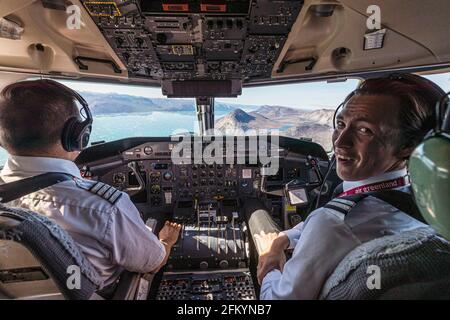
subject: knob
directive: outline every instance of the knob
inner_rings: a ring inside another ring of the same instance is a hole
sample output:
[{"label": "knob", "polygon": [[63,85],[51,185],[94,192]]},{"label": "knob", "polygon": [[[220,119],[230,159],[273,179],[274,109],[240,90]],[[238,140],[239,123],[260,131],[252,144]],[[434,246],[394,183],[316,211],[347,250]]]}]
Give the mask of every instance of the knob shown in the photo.
[{"label": "knob", "polygon": [[220,268],[224,269],[228,268],[229,264],[227,260],[221,260],[219,263]]},{"label": "knob", "polygon": [[199,267],[200,265],[200,269],[207,269],[209,265],[208,266],[208,262],[204,261],[201,261]]}]

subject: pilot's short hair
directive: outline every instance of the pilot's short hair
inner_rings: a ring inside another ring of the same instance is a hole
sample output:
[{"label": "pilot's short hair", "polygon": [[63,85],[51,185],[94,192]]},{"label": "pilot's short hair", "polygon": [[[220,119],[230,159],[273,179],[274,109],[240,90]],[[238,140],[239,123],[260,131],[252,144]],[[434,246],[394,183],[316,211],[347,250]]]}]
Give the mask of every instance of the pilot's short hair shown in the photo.
[{"label": "pilot's short hair", "polygon": [[420,143],[428,132],[435,127],[436,117],[436,103],[441,100],[445,93],[440,87],[431,81],[423,77],[412,74],[393,74],[387,77],[371,78],[363,81],[355,92],[355,95],[385,95],[395,97],[401,103],[398,120],[398,135],[394,135],[395,138],[394,143],[398,150],[405,148],[414,148]]},{"label": "pilot's short hair", "polygon": [[20,153],[32,152],[45,150],[61,141],[62,131],[65,123],[70,117],[78,115],[78,108],[75,102],[72,90],[61,84],[53,80],[43,79],[45,80],[22,81],[11,84],[5,87],[0,94],[0,141],[3,147],[10,151],[14,151]]}]

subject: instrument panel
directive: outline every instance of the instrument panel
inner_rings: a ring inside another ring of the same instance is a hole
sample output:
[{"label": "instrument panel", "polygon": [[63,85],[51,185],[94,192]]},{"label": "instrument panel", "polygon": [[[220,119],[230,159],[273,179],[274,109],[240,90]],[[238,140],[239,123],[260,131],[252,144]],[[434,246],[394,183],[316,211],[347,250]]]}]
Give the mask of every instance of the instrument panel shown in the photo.
[{"label": "instrument panel", "polygon": [[[327,155],[321,146],[312,142],[280,136],[274,143],[253,143],[251,137],[243,138],[235,135],[214,152],[206,152],[214,138],[203,138],[196,148],[197,141],[188,141],[187,155],[180,151],[180,146],[187,143],[185,138],[179,137],[130,138],[97,145],[84,150],[76,161],[85,177],[101,181],[127,193],[140,212],[144,220],[156,216],[183,222],[195,216],[198,205],[205,201],[216,202],[220,205],[234,202],[239,208],[249,199],[258,198],[268,207],[273,218],[281,227],[287,228],[297,221],[298,217],[293,220],[287,217],[282,189],[285,184],[294,179],[312,182],[318,182],[317,171],[325,172],[328,165]],[[268,176],[265,169],[271,166],[279,169]],[[312,163],[318,163],[319,171]]]},{"label": "instrument panel", "polygon": [[[191,157],[176,161],[172,160],[178,142],[166,141],[141,143],[134,147],[121,151],[119,164],[104,172],[105,164],[95,165],[84,165],[85,176],[93,177],[129,194],[133,202],[140,207],[145,206],[145,214],[150,217],[152,212],[169,210],[175,213],[188,209],[194,212],[194,202],[209,200],[222,202],[228,200],[245,201],[245,198],[266,197],[261,190],[262,166],[260,154],[249,149],[239,150],[235,148],[231,156],[227,158],[228,152],[225,147],[223,157],[196,159]],[[267,185],[281,185],[293,179],[300,178],[306,180],[317,181],[317,176],[311,167],[307,156],[303,155],[293,156],[287,149],[277,147],[269,152],[276,152],[277,163],[270,163],[279,167],[275,174],[267,176]]]}]

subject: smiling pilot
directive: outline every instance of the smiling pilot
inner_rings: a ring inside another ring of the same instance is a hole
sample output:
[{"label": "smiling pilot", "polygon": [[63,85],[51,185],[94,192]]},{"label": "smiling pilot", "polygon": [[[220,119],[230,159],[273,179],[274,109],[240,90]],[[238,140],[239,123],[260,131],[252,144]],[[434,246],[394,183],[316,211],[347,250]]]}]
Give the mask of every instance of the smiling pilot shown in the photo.
[{"label": "smiling pilot", "polygon": [[[342,197],[382,190],[397,190],[410,193],[410,188],[406,166],[408,158],[414,149],[434,125],[434,110],[436,103],[444,94],[441,88],[425,78],[413,75],[400,75],[366,80],[347,98],[342,110],[337,114],[334,133],[332,138],[336,160],[337,175],[343,180],[343,191],[327,205],[312,212],[305,221],[288,230],[279,233],[270,243],[267,250],[260,256],[258,267],[258,279],[261,284],[261,299],[317,299],[323,285],[339,263],[349,252],[363,243],[385,235],[394,234],[424,226],[424,224],[380,199],[369,195],[355,204]],[[292,258],[285,263],[284,249],[294,248]]]}]

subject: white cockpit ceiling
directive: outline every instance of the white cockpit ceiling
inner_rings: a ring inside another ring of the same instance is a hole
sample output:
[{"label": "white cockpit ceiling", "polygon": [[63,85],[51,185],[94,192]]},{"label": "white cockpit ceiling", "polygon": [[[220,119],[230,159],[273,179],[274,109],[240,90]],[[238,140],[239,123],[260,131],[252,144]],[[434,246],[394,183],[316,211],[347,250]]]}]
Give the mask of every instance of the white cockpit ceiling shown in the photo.
[{"label": "white cockpit ceiling", "polygon": [[[450,32],[450,0],[341,0],[337,1],[313,0],[305,0],[302,10],[290,33],[272,72],[272,79],[283,81],[293,77],[298,79],[326,75],[338,75],[375,70],[450,63],[450,43],[448,39]],[[128,73],[125,66],[115,53],[78,0],[69,1],[82,7],[82,29],[69,30],[66,25],[67,15],[65,11],[44,8],[40,0],[9,0],[0,2],[0,16],[17,23],[25,29],[20,40],[0,38],[0,72],[15,72],[37,75],[48,75],[57,77],[106,79],[110,81],[146,83],[158,86],[158,81],[142,79],[128,79]],[[363,50],[364,36],[368,30],[366,24],[369,15],[366,11],[369,5],[378,5],[380,9],[382,27],[387,29],[383,47],[379,49]],[[79,55],[111,60],[121,69],[121,73],[117,73],[107,64],[93,63],[89,65],[89,70],[80,70],[72,58]],[[314,14],[314,6],[328,4],[334,5],[333,15],[329,17],[321,17]],[[307,63],[291,63],[296,61],[313,57],[317,61],[311,70],[305,67]]]}]

